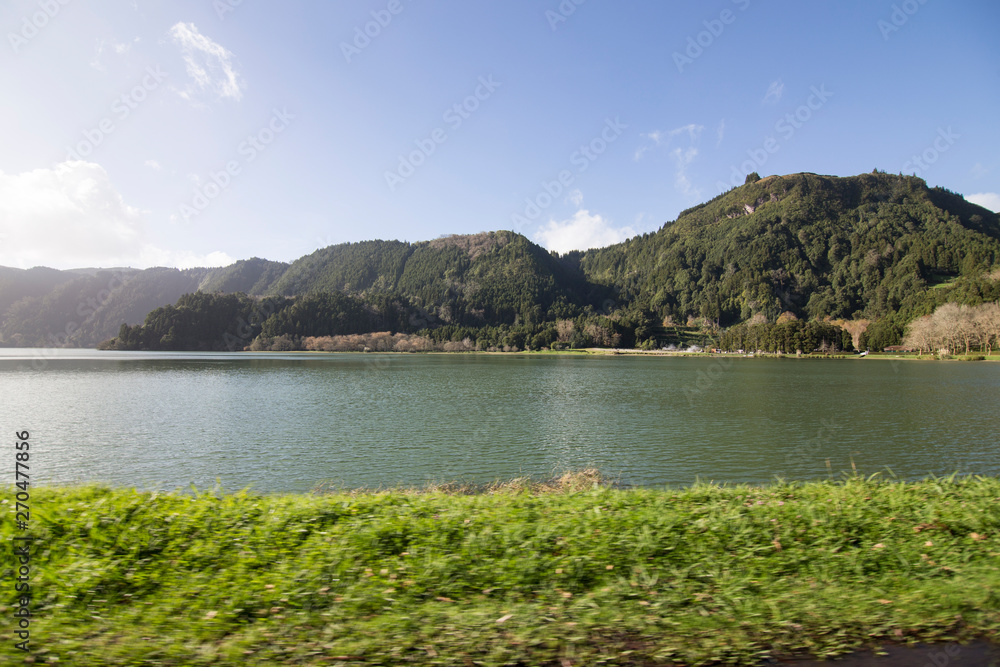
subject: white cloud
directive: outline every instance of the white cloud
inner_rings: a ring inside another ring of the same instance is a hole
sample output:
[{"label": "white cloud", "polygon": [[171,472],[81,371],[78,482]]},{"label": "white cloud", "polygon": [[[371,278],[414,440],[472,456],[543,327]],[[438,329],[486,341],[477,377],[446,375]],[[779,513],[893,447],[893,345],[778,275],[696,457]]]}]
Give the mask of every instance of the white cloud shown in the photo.
[{"label": "white cloud", "polygon": [[569,193],[566,201],[571,203],[578,208],[582,205],[583,199],[583,194],[581,190],[575,189]]},{"label": "white cloud", "polygon": [[111,182],[107,173],[99,164],[81,161],[67,161],[55,166],[16,174],[0,174],[0,265],[27,268],[40,265],[55,268],[134,266],[222,265],[233,261],[221,252],[202,256],[157,248],[145,239],[144,212],[127,204]]},{"label": "white cloud", "polygon": [[763,103],[776,104],[783,97],[784,87],[783,83],[780,79],[771,83],[763,99]]},{"label": "white cloud", "polygon": [[157,160],[153,159],[149,159],[144,162],[144,166],[148,167],[155,170],[161,170],[162,168],[160,164]]},{"label": "white cloud", "polygon": [[677,171],[675,175],[675,187],[686,196],[693,197],[700,197],[701,191],[693,186],[688,176],[688,168],[698,154],[698,149],[692,146],[685,150],[680,148],[675,148],[671,153],[675,160],[677,167]]},{"label": "white cloud", "polygon": [[616,228],[598,214],[591,215],[588,210],[579,210],[570,219],[559,221],[551,220],[536,233],[535,238],[536,242],[550,250],[563,253],[573,250],[583,250],[602,247],[620,242],[637,234],[631,227]]},{"label": "white cloud", "polygon": [[200,254],[189,252],[179,252],[165,250],[146,245],[141,251],[137,265],[145,267],[156,266],[164,266],[182,269],[202,267],[215,267],[228,266],[236,261],[226,253],[217,251],[206,254]]},{"label": "white cloud", "polygon": [[233,64],[233,54],[224,47],[201,34],[193,23],[179,22],[170,29],[169,34],[175,44],[179,46],[186,65],[186,70],[193,83],[177,94],[190,101],[196,91],[213,91],[219,98],[229,98],[240,101],[245,86]]},{"label": "white cloud", "polygon": [[717,136],[716,147],[720,146],[723,140],[726,128],[726,123],[725,119],[722,119],[717,129]]},{"label": "white cloud", "polygon": [[1000,213],[1000,194],[994,193],[979,193],[966,196],[966,200],[988,209],[996,213]]}]

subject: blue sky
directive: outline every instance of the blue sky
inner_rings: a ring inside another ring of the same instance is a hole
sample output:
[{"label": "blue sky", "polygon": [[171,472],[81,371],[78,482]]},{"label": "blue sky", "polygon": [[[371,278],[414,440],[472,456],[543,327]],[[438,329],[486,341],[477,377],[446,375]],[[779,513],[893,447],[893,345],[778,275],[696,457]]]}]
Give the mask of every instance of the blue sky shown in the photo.
[{"label": "blue sky", "polygon": [[253,256],[288,261],[330,244],[376,238],[420,241],[448,234],[512,228],[555,251],[604,245],[656,229],[755,170],[762,175],[805,171],[845,176],[881,169],[917,175],[1000,210],[1000,41],[1000,4],[992,0],[775,0],[713,0],[705,2],[578,0],[279,2],[259,0],[137,0],[95,4],[76,0],[8,0],[0,8],[0,127],[0,266],[217,266]]}]

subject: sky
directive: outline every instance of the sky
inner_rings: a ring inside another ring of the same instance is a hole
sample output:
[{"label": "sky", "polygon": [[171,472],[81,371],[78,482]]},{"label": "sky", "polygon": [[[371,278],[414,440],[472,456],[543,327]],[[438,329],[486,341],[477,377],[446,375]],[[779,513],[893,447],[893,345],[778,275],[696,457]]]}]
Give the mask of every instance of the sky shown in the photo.
[{"label": "sky", "polygon": [[713,0],[697,2],[582,0],[355,0],[348,2],[237,0],[4,0],[0,13],[0,265],[14,267],[221,266],[254,256],[287,262],[331,244],[372,239],[429,240],[445,235],[511,229],[556,252],[603,246],[658,229],[684,210],[744,181],[745,176],[809,172],[845,176],[881,170],[914,174],[1000,212],[1000,4],[993,0]]}]

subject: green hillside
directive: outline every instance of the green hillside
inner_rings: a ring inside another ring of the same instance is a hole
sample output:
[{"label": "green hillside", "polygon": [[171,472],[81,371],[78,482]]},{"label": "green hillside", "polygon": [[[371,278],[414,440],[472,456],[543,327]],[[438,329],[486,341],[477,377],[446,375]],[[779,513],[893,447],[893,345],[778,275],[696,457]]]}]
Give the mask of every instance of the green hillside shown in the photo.
[{"label": "green hillside", "polygon": [[267,294],[291,296],[320,292],[342,292],[354,295],[386,294],[400,297],[423,313],[423,319],[445,323],[480,324],[511,323],[518,319],[538,321],[552,318],[572,305],[581,305],[590,292],[581,275],[526,238],[512,232],[501,231],[462,236],[453,236],[415,244],[380,240],[337,245],[319,250],[292,263],[284,274],[267,290]]},{"label": "green hillside", "polygon": [[989,289],[983,275],[1000,262],[1000,217],[947,191],[928,188],[922,179],[875,173],[846,178],[802,174],[768,177],[739,187],[684,213],[656,233],[583,254],[578,261],[588,280],[617,287],[623,300],[684,322],[688,317],[703,317],[728,326],[760,314],[772,321],[785,310],[803,318],[880,319],[902,310],[920,310],[928,299],[928,290],[944,280],[952,281],[949,291],[974,299],[970,286]]},{"label": "green hillside", "polygon": [[242,292],[252,295],[263,295],[268,293],[272,286],[276,282],[285,274],[289,267],[288,263],[271,261],[258,258],[253,258],[249,260],[240,260],[229,266],[211,270],[198,287],[199,291],[210,292],[222,292],[229,293]]},{"label": "green hillside", "polygon": [[[606,248],[557,256],[512,231],[496,231],[413,243],[377,240],[328,246],[289,264],[254,258],[216,269],[94,270],[0,269],[0,345],[95,345],[116,335],[123,323],[135,327],[153,316],[154,330],[129,336],[136,344],[161,346],[183,338],[194,349],[214,349],[226,331],[204,328],[215,319],[206,311],[197,315],[198,324],[181,322],[193,313],[223,303],[199,298],[179,303],[182,294],[242,294],[241,313],[263,297],[274,297],[267,312],[254,312],[257,330],[268,338],[342,335],[384,331],[420,334],[438,343],[467,340],[481,349],[550,346],[685,344],[693,336],[703,344],[721,341],[720,330],[745,321],[763,327],[781,320],[789,331],[804,327],[787,322],[847,321],[855,336],[866,327],[863,343],[877,348],[899,342],[906,324],[949,301],[969,305],[1000,300],[1000,216],[946,190],[928,187],[922,179],[877,172],[846,178],[805,174],[748,178],[747,183],[685,212],[659,230]],[[169,327],[195,327],[183,337],[169,336]]]}]

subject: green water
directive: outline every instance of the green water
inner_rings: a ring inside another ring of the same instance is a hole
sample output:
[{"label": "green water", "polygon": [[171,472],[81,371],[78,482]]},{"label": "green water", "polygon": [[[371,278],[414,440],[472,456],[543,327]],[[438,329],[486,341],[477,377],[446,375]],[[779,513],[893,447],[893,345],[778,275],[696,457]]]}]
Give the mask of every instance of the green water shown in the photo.
[{"label": "green water", "polygon": [[777,477],[804,480],[838,476],[854,462],[864,474],[887,470],[906,479],[955,472],[1000,475],[1000,364],[866,360],[719,359],[702,358],[451,355],[102,353],[94,351],[0,350],[0,423],[7,432],[30,430],[32,479],[36,483],[102,482],[143,488],[212,487],[218,478],[226,490],[249,487],[264,492],[306,491],[322,481],[350,487],[412,485],[433,481],[486,481],[526,474],[538,476],[593,465],[631,485],[681,485],[700,480],[764,483]]}]

